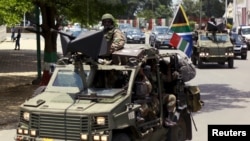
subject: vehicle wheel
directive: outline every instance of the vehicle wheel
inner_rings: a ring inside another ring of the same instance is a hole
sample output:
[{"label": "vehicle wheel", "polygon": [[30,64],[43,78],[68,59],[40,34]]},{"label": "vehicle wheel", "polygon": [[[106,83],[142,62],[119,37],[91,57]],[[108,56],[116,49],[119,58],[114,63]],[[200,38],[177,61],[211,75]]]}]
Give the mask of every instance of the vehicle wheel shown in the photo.
[{"label": "vehicle wheel", "polygon": [[201,68],[203,64],[201,59],[199,57],[198,59],[198,68]]},{"label": "vehicle wheel", "polygon": [[113,137],[112,141],[131,141],[130,137],[126,134],[124,133],[116,133],[118,134],[114,134]]},{"label": "vehicle wheel", "polygon": [[234,66],[234,59],[233,58],[229,58],[228,62],[228,66],[229,68],[233,68]]},{"label": "vehicle wheel", "polygon": [[168,133],[167,141],[185,141],[186,139],[187,129],[187,125],[185,120],[184,117],[181,116],[177,123],[178,124],[172,127],[170,127],[170,129]]},{"label": "vehicle wheel", "polygon": [[242,59],[246,60],[247,56],[246,54],[242,54],[241,56],[241,60]]},{"label": "vehicle wheel", "polygon": [[193,63],[195,65],[197,65],[197,60],[193,54],[191,57],[192,64]]}]

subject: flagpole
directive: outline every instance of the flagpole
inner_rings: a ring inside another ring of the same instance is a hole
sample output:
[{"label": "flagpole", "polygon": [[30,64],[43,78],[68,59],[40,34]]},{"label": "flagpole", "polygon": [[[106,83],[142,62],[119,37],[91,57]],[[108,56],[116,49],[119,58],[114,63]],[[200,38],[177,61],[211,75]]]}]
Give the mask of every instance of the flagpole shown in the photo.
[{"label": "flagpole", "polygon": [[177,13],[179,9],[182,2],[183,1],[180,1],[176,9],[175,8],[175,13],[170,25],[170,29],[172,27],[174,20],[177,15]]}]

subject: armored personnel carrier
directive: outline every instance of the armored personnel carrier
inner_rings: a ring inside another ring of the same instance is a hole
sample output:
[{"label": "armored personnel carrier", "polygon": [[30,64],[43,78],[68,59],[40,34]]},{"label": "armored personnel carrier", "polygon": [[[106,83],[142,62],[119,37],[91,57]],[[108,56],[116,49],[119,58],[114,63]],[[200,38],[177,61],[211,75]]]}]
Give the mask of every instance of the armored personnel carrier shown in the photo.
[{"label": "armored personnel carrier", "polygon": [[194,36],[193,50],[193,54],[191,58],[194,65],[197,65],[198,68],[202,67],[203,63],[209,63],[213,62],[223,65],[227,62],[229,68],[233,68],[234,66],[234,51],[233,44],[231,43],[229,35],[227,33],[212,31],[196,31],[195,35]]},{"label": "armored personnel carrier", "polygon": [[[178,58],[176,53],[168,53],[160,54],[155,48],[125,49],[117,51],[112,54],[112,60],[105,60],[105,57],[100,57],[100,54],[105,54],[100,47],[106,47],[100,32],[96,32],[71,40],[63,40],[68,43],[64,47],[65,54],[70,53],[70,55],[60,60],[54,70],[51,78],[45,89],[38,94],[28,100],[20,106],[20,117],[17,129],[16,140],[21,141],[34,141],[38,140],[49,141],[145,141],[182,141],[192,139],[192,124],[192,112],[196,112],[200,110],[200,92],[198,87],[194,86],[186,86],[182,80],[180,74],[171,87],[172,91],[164,91],[169,86],[165,85],[160,69],[160,62],[167,59],[170,63],[175,64]],[[152,90],[150,94],[141,99],[137,99],[137,96],[142,94],[143,90],[138,95],[136,79],[141,69],[146,70],[144,69],[149,68],[145,74],[150,74],[151,78]],[[166,95],[171,93],[176,96],[174,117],[172,125],[164,123],[168,115]],[[141,116],[141,107],[147,104],[149,116]],[[95,44],[99,44],[99,47],[89,49],[87,46],[92,39],[95,39]],[[178,71],[178,65],[170,65],[170,71]],[[101,42],[97,43],[98,39]]]}]

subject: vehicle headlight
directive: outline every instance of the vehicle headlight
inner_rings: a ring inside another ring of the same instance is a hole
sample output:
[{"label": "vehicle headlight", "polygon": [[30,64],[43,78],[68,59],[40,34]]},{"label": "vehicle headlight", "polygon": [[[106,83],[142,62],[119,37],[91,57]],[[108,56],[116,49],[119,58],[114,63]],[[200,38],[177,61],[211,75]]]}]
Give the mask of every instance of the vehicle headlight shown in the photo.
[{"label": "vehicle headlight", "polygon": [[96,121],[97,125],[105,125],[105,117],[96,117]]},{"label": "vehicle headlight", "polygon": [[131,39],[133,37],[130,35],[126,35],[128,36],[126,37]]},{"label": "vehicle headlight", "polygon": [[23,129],[19,128],[17,130],[18,135],[19,134],[23,134]]},{"label": "vehicle headlight", "polygon": [[108,135],[102,135],[101,137],[101,141],[108,141]]},{"label": "vehicle headlight", "polygon": [[30,119],[30,113],[28,112],[24,112],[23,115],[23,119],[27,121],[31,120]]},{"label": "vehicle headlight", "polygon": [[31,137],[32,136],[36,136],[37,135],[37,131],[35,129],[31,129],[30,132]]},{"label": "vehicle headlight", "polygon": [[23,132],[23,134],[28,135],[29,131],[28,129],[24,129]]},{"label": "vehicle headlight", "polygon": [[98,135],[94,135],[93,138],[94,141],[99,141],[100,140],[100,136]]},{"label": "vehicle headlight", "polygon": [[88,135],[86,134],[81,134],[81,140],[86,141],[88,140]]},{"label": "vehicle headlight", "polygon": [[247,48],[247,45],[245,44],[241,46],[244,48]]}]

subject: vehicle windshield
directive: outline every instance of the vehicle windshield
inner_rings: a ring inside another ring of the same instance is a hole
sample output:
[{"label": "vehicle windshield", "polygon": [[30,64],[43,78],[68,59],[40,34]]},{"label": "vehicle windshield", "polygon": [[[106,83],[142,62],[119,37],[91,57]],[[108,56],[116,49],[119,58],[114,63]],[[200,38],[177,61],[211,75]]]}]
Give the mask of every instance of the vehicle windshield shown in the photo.
[{"label": "vehicle windshield", "polygon": [[75,72],[68,70],[59,70],[55,79],[52,85],[54,86],[61,87],[78,87],[79,89],[83,89],[83,83],[81,78],[80,75]]},{"label": "vehicle windshield", "polygon": [[250,34],[250,28],[242,28],[242,30],[241,30],[243,35]]},{"label": "vehicle windshield", "polygon": [[235,42],[243,42],[243,40],[242,36],[241,36],[237,34],[233,34],[232,37],[234,38]]},{"label": "vehicle windshield", "polygon": [[160,28],[156,28],[156,30],[158,33],[159,34],[173,33],[174,32],[167,27],[158,27]]},{"label": "vehicle windshield", "polygon": [[53,87],[62,88],[68,88],[66,87],[76,88],[80,91],[84,89],[84,87],[90,89],[93,91],[99,92],[108,89],[121,89],[127,86],[128,80],[130,76],[131,71],[119,70],[99,70],[95,71],[85,70],[86,81],[88,86],[85,87],[82,79],[80,74],[71,70],[59,70],[57,73],[55,78],[52,84]]},{"label": "vehicle windshield", "polygon": [[211,34],[207,35],[200,35],[200,40],[206,41],[204,40],[210,40],[220,42],[227,42],[228,40],[228,36],[223,34],[224,35],[220,34],[217,34],[214,36]]},{"label": "vehicle windshield", "polygon": [[131,28],[132,26],[129,24],[119,24],[118,28],[119,27],[121,29]]},{"label": "vehicle windshield", "polygon": [[136,34],[140,33],[141,33],[140,29],[136,28],[130,28],[132,29],[128,29],[127,32],[131,34],[134,33],[134,34],[138,33]]}]

